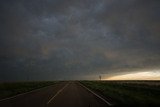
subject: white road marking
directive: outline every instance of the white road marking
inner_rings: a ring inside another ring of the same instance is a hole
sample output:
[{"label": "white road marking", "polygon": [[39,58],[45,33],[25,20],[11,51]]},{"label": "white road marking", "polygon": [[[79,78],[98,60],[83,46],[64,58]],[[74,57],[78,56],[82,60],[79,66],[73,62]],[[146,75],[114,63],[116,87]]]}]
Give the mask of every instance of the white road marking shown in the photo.
[{"label": "white road marking", "polygon": [[106,103],[110,106],[114,105],[110,103],[100,96],[94,92],[90,90],[90,89],[83,85],[84,84],[79,83],[79,84],[90,92],[100,99]]},{"label": "white road marking", "polygon": [[[33,92],[39,91],[39,90],[53,86],[53,85],[50,85],[45,87],[39,88],[31,91],[28,91],[29,92],[22,93],[14,96],[6,98],[0,100],[0,103],[1,101],[9,100],[9,99],[12,99],[18,97],[18,96],[22,96],[22,95],[28,94]],[[55,84],[54,84],[55,85]]]},{"label": "white road marking", "polygon": [[47,103],[48,104],[60,93],[69,85],[69,83],[67,84],[61,89],[52,97],[50,99]]}]

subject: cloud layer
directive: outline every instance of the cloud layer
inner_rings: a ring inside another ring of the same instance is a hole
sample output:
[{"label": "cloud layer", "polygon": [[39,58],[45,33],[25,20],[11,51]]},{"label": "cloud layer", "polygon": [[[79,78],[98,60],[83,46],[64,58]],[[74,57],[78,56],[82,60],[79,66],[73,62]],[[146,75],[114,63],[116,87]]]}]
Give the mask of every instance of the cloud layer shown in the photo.
[{"label": "cloud layer", "polygon": [[116,0],[73,0],[26,0],[1,0],[0,7],[0,60],[0,81],[11,80],[25,80],[29,79],[34,80],[75,79],[90,79],[90,75],[111,74],[125,72],[130,72],[135,70],[154,69],[159,69],[160,67],[160,14],[160,0],[121,0],[123,1]]}]

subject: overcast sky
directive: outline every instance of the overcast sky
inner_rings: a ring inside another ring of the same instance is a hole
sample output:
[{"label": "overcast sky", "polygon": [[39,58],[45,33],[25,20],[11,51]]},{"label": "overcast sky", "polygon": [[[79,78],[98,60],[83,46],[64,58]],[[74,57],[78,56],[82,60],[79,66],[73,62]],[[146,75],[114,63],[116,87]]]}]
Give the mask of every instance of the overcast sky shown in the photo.
[{"label": "overcast sky", "polygon": [[110,76],[120,74],[136,72],[148,70],[152,71],[156,69],[159,74],[160,70],[160,0],[0,0],[0,81],[27,80],[46,80],[79,79],[96,79],[100,75],[104,74]]}]

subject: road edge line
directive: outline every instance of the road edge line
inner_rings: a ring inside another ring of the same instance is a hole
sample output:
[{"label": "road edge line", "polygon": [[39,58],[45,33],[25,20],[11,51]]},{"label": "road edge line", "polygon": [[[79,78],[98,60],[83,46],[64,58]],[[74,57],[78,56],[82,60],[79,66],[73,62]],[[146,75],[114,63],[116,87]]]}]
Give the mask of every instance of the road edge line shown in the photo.
[{"label": "road edge line", "polygon": [[33,90],[23,93],[19,94],[6,98],[0,100],[0,102],[7,100],[12,99],[16,97],[20,96],[34,92],[38,91],[42,89],[50,87],[56,85],[54,84],[52,85],[51,85],[39,88]]},{"label": "road edge line", "polygon": [[100,96],[85,86],[79,82],[78,81],[79,84],[90,92],[100,99],[106,103],[110,106],[114,105],[110,103]]}]

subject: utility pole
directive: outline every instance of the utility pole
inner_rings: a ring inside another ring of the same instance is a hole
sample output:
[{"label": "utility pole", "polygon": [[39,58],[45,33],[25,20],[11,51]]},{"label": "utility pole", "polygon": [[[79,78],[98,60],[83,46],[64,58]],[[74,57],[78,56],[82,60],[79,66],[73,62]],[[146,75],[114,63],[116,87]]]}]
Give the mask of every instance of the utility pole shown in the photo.
[{"label": "utility pole", "polygon": [[101,75],[99,75],[99,78],[101,82]]}]

